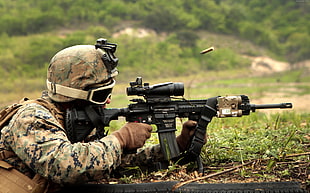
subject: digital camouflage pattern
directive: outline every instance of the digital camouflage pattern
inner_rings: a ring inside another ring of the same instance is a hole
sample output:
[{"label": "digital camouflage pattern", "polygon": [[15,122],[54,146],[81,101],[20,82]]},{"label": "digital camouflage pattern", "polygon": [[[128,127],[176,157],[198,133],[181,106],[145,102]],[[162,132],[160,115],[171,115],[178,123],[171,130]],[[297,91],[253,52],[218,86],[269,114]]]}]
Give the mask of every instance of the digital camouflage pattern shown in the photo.
[{"label": "digital camouflage pattern", "polygon": [[[59,84],[65,86],[78,89],[83,89],[90,85],[97,84],[107,80],[111,77],[108,72],[102,59],[102,55],[105,53],[100,49],[95,49],[95,46],[91,45],[78,45],[76,46],[69,47],[58,52],[51,60],[48,68],[47,75],[47,79],[51,82],[55,84]],[[68,102],[73,100],[73,98],[68,97],[53,93],[50,90],[49,95],[54,101],[61,102]]]},{"label": "digital camouflage pattern", "polygon": [[151,163],[156,160],[164,158],[158,145],[140,150],[136,155],[123,155],[121,147],[116,137],[112,135],[93,141],[86,143],[77,143],[71,144],[62,125],[58,122],[46,108],[36,103],[31,103],[21,108],[13,117],[9,124],[2,129],[0,143],[0,151],[4,149],[14,151],[17,156],[9,158],[5,160],[17,169],[30,177],[37,173],[50,180],[56,183],[61,184],[85,183],[86,182],[100,180],[107,177],[118,166],[124,166],[131,164],[137,165]]}]

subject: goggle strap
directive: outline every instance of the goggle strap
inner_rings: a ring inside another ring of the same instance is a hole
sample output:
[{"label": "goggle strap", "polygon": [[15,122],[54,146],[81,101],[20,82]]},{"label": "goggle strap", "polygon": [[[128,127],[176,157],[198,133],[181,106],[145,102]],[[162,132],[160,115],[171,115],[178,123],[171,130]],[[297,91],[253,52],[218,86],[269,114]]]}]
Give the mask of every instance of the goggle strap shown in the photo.
[{"label": "goggle strap", "polygon": [[73,98],[87,100],[88,98],[88,91],[86,91],[78,89],[68,87],[58,84],[51,83],[49,80],[46,80],[47,88],[55,94],[59,94]]}]

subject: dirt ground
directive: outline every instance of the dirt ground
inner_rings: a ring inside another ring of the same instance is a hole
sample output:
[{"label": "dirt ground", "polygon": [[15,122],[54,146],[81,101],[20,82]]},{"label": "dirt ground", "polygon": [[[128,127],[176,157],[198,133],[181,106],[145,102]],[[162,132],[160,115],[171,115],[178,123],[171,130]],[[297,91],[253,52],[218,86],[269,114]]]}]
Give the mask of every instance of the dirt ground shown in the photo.
[{"label": "dirt ground", "polygon": [[[301,188],[310,192],[310,164],[309,160],[310,152],[287,155],[287,157],[281,160],[267,159],[259,159],[243,162],[245,163],[223,163],[212,166],[204,166],[204,173],[198,173],[196,168],[188,169],[188,166],[174,166],[170,169],[151,172],[146,172],[141,170],[130,173],[125,173],[125,177],[119,178],[114,178],[106,179],[98,183],[116,184],[143,183],[171,181],[179,181],[180,186],[193,182],[200,183],[241,183],[264,182],[295,182],[299,183]],[[292,158],[299,158],[298,160]]]},{"label": "dirt ground", "polygon": [[[166,181],[179,181],[181,186],[192,182],[201,183],[241,183],[264,182],[295,182],[299,183],[301,188],[310,192],[310,165],[309,160],[302,160],[294,161],[287,157],[285,160],[254,160],[243,163],[225,163],[215,166],[204,166],[204,174],[198,174],[197,170],[188,171],[187,166],[178,166],[173,169],[162,170],[145,174],[140,173],[136,176],[128,175],[124,178],[113,178],[99,182],[100,183],[118,184],[139,183],[161,182]],[[275,163],[272,167],[268,167],[271,161]],[[292,156],[305,156],[301,154]],[[309,157],[310,152],[307,156]]]}]

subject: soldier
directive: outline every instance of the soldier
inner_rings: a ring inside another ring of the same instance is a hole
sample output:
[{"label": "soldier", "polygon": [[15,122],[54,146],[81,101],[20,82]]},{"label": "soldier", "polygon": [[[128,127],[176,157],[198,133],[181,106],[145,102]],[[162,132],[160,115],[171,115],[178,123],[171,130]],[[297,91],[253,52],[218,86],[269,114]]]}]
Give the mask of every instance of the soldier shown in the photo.
[{"label": "soldier", "polygon": [[[111,95],[112,89],[115,84],[115,77],[118,73],[115,63],[107,61],[107,53],[103,50],[91,45],[78,45],[61,50],[51,59],[47,73],[47,91],[43,92],[42,98],[35,100],[26,100],[23,104],[1,130],[0,149],[0,186],[4,192],[37,192],[53,192],[63,185],[85,183],[103,179],[122,163],[148,163],[163,159],[158,145],[142,149],[133,155],[127,156],[123,154],[124,150],[132,150],[142,147],[151,134],[152,126],[141,123],[127,123],[120,129],[107,136],[90,141],[90,135],[78,142],[70,142],[68,128],[66,128],[66,113],[69,109],[86,106],[90,104],[102,105],[103,108],[111,102]],[[195,122],[188,121],[183,124],[182,134],[177,137],[177,142],[181,150],[185,150],[195,127]]]}]

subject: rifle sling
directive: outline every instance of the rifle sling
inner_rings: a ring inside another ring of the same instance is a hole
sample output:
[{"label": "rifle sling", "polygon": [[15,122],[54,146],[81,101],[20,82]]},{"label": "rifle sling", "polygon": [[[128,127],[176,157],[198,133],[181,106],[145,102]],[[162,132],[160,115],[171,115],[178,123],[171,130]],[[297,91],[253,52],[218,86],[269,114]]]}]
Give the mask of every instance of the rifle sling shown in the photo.
[{"label": "rifle sling", "polygon": [[215,116],[216,112],[213,108],[207,105],[205,105],[201,114],[201,116],[199,120],[198,121],[194,135],[190,146],[188,150],[188,153],[193,156],[197,158],[200,155],[202,147],[203,147],[205,139],[206,129],[208,125],[211,121],[214,116]]}]

